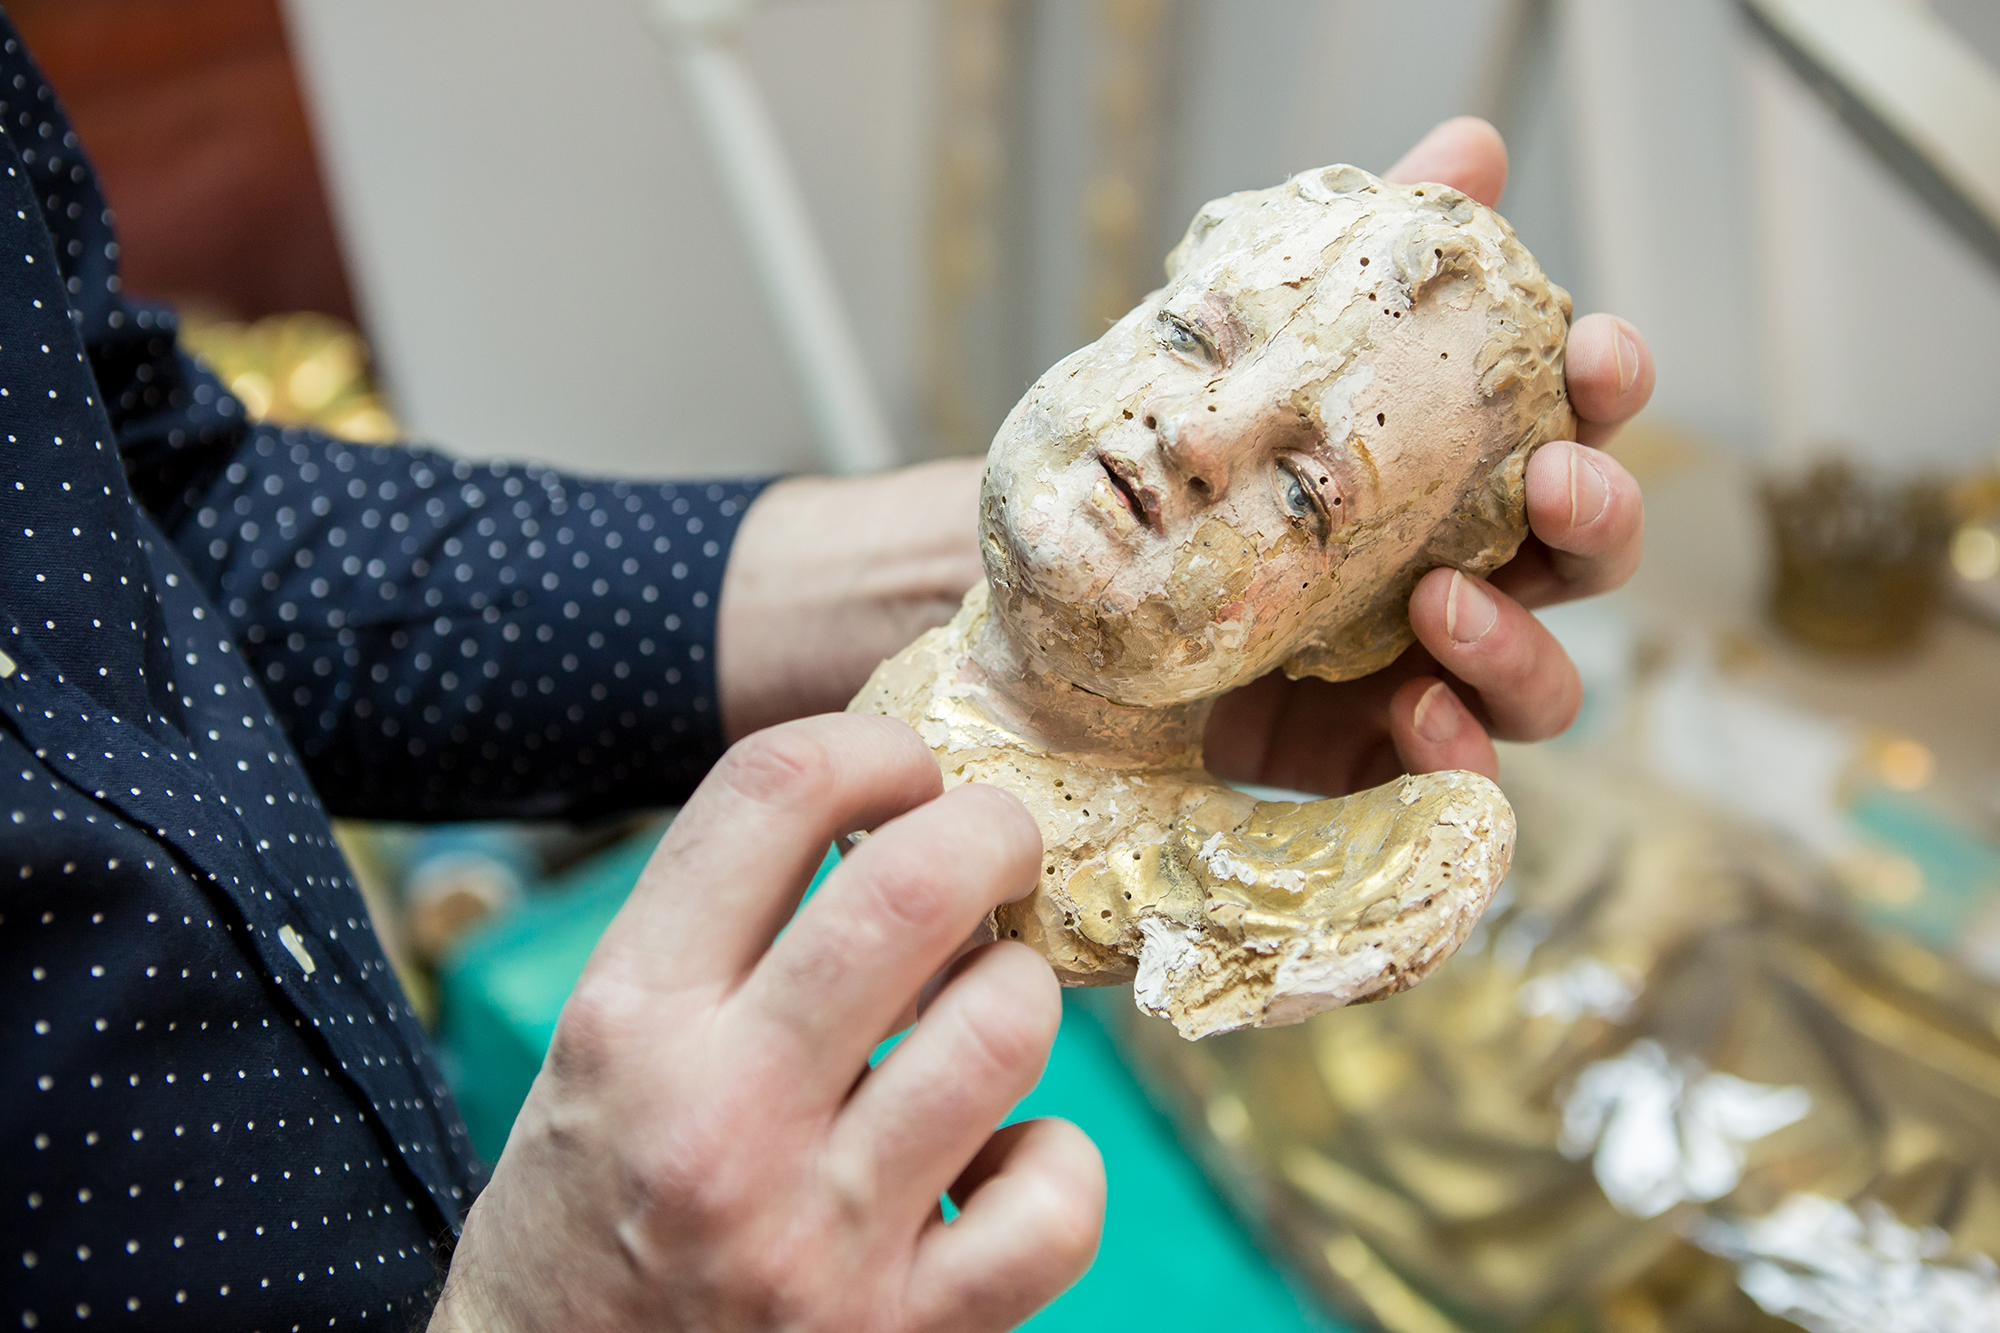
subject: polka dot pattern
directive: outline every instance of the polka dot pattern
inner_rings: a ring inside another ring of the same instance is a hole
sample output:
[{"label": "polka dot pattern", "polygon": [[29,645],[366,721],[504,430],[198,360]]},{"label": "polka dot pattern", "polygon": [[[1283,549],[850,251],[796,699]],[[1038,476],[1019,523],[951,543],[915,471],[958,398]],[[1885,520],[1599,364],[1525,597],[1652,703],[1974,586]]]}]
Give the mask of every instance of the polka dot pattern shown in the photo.
[{"label": "polka dot pattern", "polygon": [[258,677],[315,780],[339,813],[388,817],[576,816],[682,800],[721,752],[714,688],[715,602],[729,539],[754,489],[738,484],[679,485],[580,481],[539,468],[455,461],[434,453],[375,448],[257,427],[229,465],[183,495],[168,529],[204,586],[218,589]]},{"label": "polka dot pattern", "polygon": [[[371,1111],[312,1021],[264,994],[271,983],[242,944],[248,927],[166,848],[62,779],[10,735],[0,732],[0,816],[8,829],[0,879],[0,1089],[4,1089],[0,1267],[12,1275],[0,1288],[19,1297],[8,1319],[70,1327],[82,1310],[148,1328],[321,1328],[367,1315],[390,1322],[423,1297],[438,1272],[432,1241],[442,1222]],[[382,1019],[357,1003],[341,1016],[365,1025]]]},{"label": "polka dot pattern", "polygon": [[0,21],[0,645],[13,669],[0,678],[0,1227],[4,1317],[31,1327],[121,1315],[147,1327],[325,1327],[341,1321],[403,1324],[428,1291],[483,1175],[426,1039],[388,967],[327,823],[327,810],[436,819],[596,814],[678,799],[721,751],[713,657],[715,603],[731,538],[758,485],[600,482],[253,425],[210,373],[177,349],[172,315],[121,294],[109,210],[54,99],[2,14]]}]

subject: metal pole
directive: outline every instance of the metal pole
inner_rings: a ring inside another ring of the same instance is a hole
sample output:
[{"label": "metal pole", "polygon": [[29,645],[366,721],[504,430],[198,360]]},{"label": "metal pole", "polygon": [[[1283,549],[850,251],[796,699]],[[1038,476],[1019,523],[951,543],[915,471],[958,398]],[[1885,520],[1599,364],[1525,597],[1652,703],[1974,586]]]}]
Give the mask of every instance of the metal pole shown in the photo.
[{"label": "metal pole", "polygon": [[2000,73],[1927,6],[1892,0],[1737,0],[1752,29],[1837,114],[1850,131],[1932,211],[1996,268],[2000,268]]},{"label": "metal pole", "polygon": [[826,465],[836,473],[866,473],[895,465],[898,454],[785,152],[736,40],[752,0],[651,0],[647,7],[656,29],[678,59],[694,112]]}]

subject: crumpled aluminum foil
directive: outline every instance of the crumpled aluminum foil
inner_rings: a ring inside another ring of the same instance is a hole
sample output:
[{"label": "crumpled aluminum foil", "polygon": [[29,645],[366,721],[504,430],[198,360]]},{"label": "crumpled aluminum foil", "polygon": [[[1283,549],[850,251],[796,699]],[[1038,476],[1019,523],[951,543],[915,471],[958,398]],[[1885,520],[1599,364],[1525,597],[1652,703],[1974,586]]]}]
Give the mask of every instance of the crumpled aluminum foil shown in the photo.
[{"label": "crumpled aluminum foil", "polygon": [[1503,782],[1520,815],[1515,869],[1476,935],[1429,981],[1382,1003],[1332,1012],[1295,1028],[1237,1033],[1186,1044],[1163,1024],[1129,1013],[1117,1017],[1126,1050],[1226,1193],[1336,1309],[1393,1333],[1531,1329],[1539,1333],[1726,1333],[1801,1328],[1827,1333],[1992,1333],[2000,1321],[2000,989],[1921,946],[1855,922],[1830,878],[1804,857],[1648,782],[1581,759],[1514,752]]}]

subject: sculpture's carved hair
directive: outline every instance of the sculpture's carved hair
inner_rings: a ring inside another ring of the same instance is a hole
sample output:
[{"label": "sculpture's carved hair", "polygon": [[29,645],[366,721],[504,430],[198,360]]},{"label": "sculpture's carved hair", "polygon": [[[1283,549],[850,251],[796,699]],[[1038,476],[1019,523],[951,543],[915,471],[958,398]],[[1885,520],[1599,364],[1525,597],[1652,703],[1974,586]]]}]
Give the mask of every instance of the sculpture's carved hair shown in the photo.
[{"label": "sculpture's carved hair", "polygon": [[[1476,283],[1494,315],[1495,330],[1478,359],[1480,392],[1511,405],[1503,427],[1485,441],[1459,502],[1433,532],[1411,566],[1365,609],[1304,643],[1283,665],[1287,674],[1344,681],[1387,666],[1412,640],[1406,605],[1415,584],[1430,567],[1451,566],[1482,576],[1512,557],[1527,532],[1523,479],[1529,455],[1544,442],[1573,436],[1575,424],[1564,385],[1563,353],[1573,308],[1568,293],[1550,281],[1502,217],[1453,188],[1435,184],[1390,185],[1357,168],[1343,165],[1301,174],[1276,191],[1243,192],[1204,205],[1166,262],[1170,280],[1186,264],[1218,225],[1242,208],[1285,191],[1303,200],[1332,205],[1362,194],[1390,195],[1404,207],[1382,213],[1376,226],[1357,229],[1346,242],[1389,251],[1393,288],[1382,297],[1408,311],[1456,280]],[[1348,366],[1369,349],[1365,341],[1349,353]]]}]

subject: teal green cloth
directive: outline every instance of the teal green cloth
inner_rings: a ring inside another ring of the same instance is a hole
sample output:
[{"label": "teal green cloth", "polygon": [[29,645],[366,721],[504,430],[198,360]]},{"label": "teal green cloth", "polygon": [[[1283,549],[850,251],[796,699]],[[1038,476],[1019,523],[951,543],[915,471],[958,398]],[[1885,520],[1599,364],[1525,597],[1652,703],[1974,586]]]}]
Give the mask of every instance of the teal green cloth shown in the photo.
[{"label": "teal green cloth", "polygon": [[1025,1326],[1032,1333],[1100,1333],[1108,1329],[1236,1329],[1267,1333],[1347,1333],[1351,1326],[1327,1317],[1291,1289],[1281,1272],[1257,1247],[1178,1143],[1170,1123],[1153,1107],[1126,1068],[1091,1003],[1072,992],[1066,999],[1064,1020],[1042,1080],[1009,1120],[1055,1115],[1077,1123],[1097,1144],[1104,1157],[1109,1188],[1104,1236],[1097,1262],[1078,1285]]},{"label": "teal green cloth", "polygon": [[[1099,1333],[1108,1329],[1223,1327],[1269,1333],[1346,1333],[1349,1327],[1315,1311],[1252,1241],[1177,1142],[1171,1124],[1155,1110],[1122,1062],[1092,1003],[1071,996],[1043,1079],[1009,1120],[1058,1115],[1079,1125],[1100,1146],[1110,1188],[1104,1239],[1097,1263],[1079,1284],[1026,1326],[1034,1333]],[[527,906],[502,924],[472,939],[451,958],[442,976],[442,1045],[450,1075],[476,1144],[489,1160],[496,1158],[540,1065],[561,1007],[596,942],[630,891],[657,840],[649,834],[606,852],[531,894]],[[835,863],[830,853],[813,887]]]},{"label": "teal green cloth", "polygon": [[522,908],[495,927],[473,937],[453,953],[440,973],[440,1052],[476,1148],[490,1162],[496,1160],[552,1038],[558,1014],[593,948],[629,893],[650,855],[657,836],[640,836],[603,853],[532,892]]},{"label": "teal green cloth", "polygon": [[1868,786],[1854,796],[1847,810],[1853,826],[1867,841],[1907,858],[1922,875],[1921,890],[1906,902],[1863,901],[1862,912],[1871,922],[1906,933],[1929,947],[1948,953],[1955,951],[2000,895],[2000,850],[1991,839],[1952,821],[1920,797]]}]

